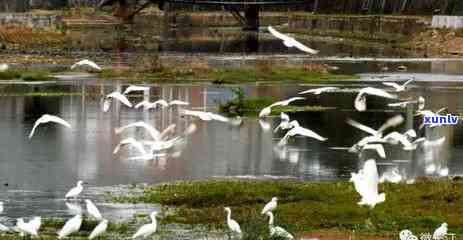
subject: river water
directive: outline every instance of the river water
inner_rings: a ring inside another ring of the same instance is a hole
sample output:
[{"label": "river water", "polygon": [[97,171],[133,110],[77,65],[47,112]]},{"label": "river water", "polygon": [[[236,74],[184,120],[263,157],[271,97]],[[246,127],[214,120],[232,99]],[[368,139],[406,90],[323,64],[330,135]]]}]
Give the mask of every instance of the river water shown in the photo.
[{"label": "river water", "polygon": [[[75,214],[65,206],[64,195],[79,179],[89,183],[83,196],[93,199],[111,219],[129,219],[136,213],[151,211],[153,207],[104,203],[104,192],[126,191],[128,185],[144,183],[153,184],[180,180],[222,178],[263,179],[292,179],[314,181],[348,180],[351,172],[358,170],[366,159],[375,155],[369,153],[363,156],[332,148],[349,147],[367,135],[347,124],[346,119],[350,118],[377,129],[388,118],[402,113],[407,123],[393,129],[402,132],[413,127],[420,135],[434,140],[445,136],[445,142],[439,147],[424,147],[412,152],[403,151],[399,146],[386,146],[386,160],[376,156],[380,175],[395,168],[407,179],[423,176],[438,176],[448,170],[449,175],[463,175],[463,135],[461,125],[422,130],[417,129],[423,119],[411,115],[402,109],[392,109],[386,106],[390,101],[373,97],[368,99],[368,112],[359,113],[353,109],[354,91],[345,91],[317,96],[309,95],[304,104],[333,108],[320,112],[289,113],[290,118],[299,121],[302,126],[313,130],[329,140],[324,142],[298,137],[291,139],[286,147],[277,149],[276,144],[284,133],[274,133],[273,128],[279,124],[279,118],[269,117],[263,123],[254,118],[243,118],[243,124],[236,126],[219,122],[203,122],[192,118],[180,117],[178,108],[148,111],[131,109],[115,102],[109,112],[103,113],[102,106],[104,95],[129,86],[124,80],[104,80],[92,78],[71,78],[36,84],[10,83],[5,82],[0,85],[0,130],[0,200],[5,201],[5,211],[0,219],[12,223],[14,218],[38,215],[46,217],[67,217]],[[355,54],[367,57],[363,59],[346,59],[354,54],[340,55],[330,52],[317,60],[283,50],[280,45],[274,52],[273,60],[282,62],[319,61],[340,67],[341,73],[362,73],[363,81],[329,82],[334,85],[352,90],[367,86],[385,87],[379,81],[417,78],[410,91],[399,95],[404,99],[422,96],[426,99],[426,108],[435,110],[446,106],[449,113],[463,115],[463,101],[461,97],[461,63],[457,61],[428,61],[424,59],[398,60],[387,54]],[[130,160],[138,151],[124,147],[117,154],[113,154],[114,147],[124,138],[149,139],[148,135],[140,129],[127,131],[120,135],[115,134],[113,129],[137,121],[146,121],[161,130],[172,124],[177,126],[175,133],[179,134],[194,122],[198,129],[183,141],[182,145],[167,154],[148,161]],[[147,99],[185,100],[191,103],[188,109],[216,111],[218,104],[233,98],[230,85],[192,84],[152,84],[150,91],[129,98],[134,104]],[[192,49],[197,55],[173,53],[174,43],[166,42],[164,57],[173,60],[186,57],[205,56],[211,62],[240,67],[258,59],[269,59],[271,51],[266,50],[251,54],[246,54],[229,51]],[[241,86],[249,97],[273,96],[276,100],[295,96],[302,90],[325,85],[317,84],[270,85],[254,84]],[[43,114],[58,115],[70,123],[72,130],[51,124],[40,126],[31,141],[27,137],[35,122]],[[25,93],[39,93],[44,91],[63,92],[65,96],[25,96]],[[408,73],[397,73],[394,68],[402,63],[410,67]],[[392,69],[382,74],[376,73],[385,62]],[[138,56],[133,52],[127,51],[118,56]],[[262,125],[270,125],[270,130],[265,130]],[[122,59],[118,64],[132,62]]]}]

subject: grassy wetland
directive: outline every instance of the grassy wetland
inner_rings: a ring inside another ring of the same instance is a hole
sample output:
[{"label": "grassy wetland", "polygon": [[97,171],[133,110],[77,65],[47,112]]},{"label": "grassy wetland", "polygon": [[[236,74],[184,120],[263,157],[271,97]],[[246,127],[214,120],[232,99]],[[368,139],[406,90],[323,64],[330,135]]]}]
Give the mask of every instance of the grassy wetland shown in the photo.
[{"label": "grassy wetland", "polygon": [[459,216],[463,208],[463,180],[442,180],[422,178],[412,184],[380,184],[380,192],[386,193],[386,201],[372,209],[357,205],[359,197],[351,182],[306,182],[281,180],[275,181],[257,181],[215,180],[171,183],[146,187],[143,193],[131,196],[113,196],[112,201],[135,203],[154,203],[175,209],[171,213],[161,220],[161,224],[176,223],[191,225],[205,225],[213,229],[226,229],[224,206],[229,206],[232,210],[232,217],[241,224],[245,239],[268,239],[267,219],[259,213],[263,206],[273,197],[279,198],[278,207],[275,211],[276,225],[281,226],[298,236],[309,236],[322,233],[326,235],[340,234],[345,237],[353,234],[361,239],[370,239],[374,237],[394,239],[401,230],[409,229],[415,232],[431,232],[444,221],[448,223],[450,232],[458,234],[463,233],[463,222]]}]

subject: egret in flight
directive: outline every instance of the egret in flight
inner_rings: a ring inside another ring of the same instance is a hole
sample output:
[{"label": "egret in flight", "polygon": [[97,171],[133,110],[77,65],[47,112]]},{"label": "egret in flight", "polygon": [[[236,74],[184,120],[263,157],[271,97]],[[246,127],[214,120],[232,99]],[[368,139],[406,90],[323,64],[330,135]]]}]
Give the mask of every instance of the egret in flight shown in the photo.
[{"label": "egret in flight", "polygon": [[337,87],[323,87],[321,88],[310,89],[299,93],[297,94],[302,94],[313,93],[315,95],[319,95],[324,92],[328,92],[340,89]]},{"label": "egret in flight", "polygon": [[268,116],[271,112],[271,108],[277,106],[286,106],[290,104],[291,102],[299,100],[303,100],[306,98],[300,97],[295,97],[285,100],[276,102],[264,108],[259,112],[259,116],[260,118]]},{"label": "egret in flight", "polygon": [[106,112],[108,111],[110,106],[111,106],[112,100],[112,99],[116,99],[124,104],[130,108],[132,107],[132,105],[125,95],[123,95],[119,92],[116,91],[111,93],[106,96],[103,105],[103,111]]},{"label": "egret in flight", "polygon": [[35,122],[33,127],[29,135],[29,139],[31,139],[33,136],[37,127],[41,124],[51,122],[57,123],[64,126],[68,128],[71,128],[71,125],[67,122],[61,118],[59,117],[47,114],[44,114]]},{"label": "egret in flight", "polygon": [[73,70],[78,67],[84,67],[92,69],[94,71],[102,71],[101,67],[99,66],[94,62],[87,59],[85,59],[80,61],[79,61],[74,64],[71,66],[71,70]]},{"label": "egret in flight", "polygon": [[366,96],[368,95],[372,95],[380,97],[392,99],[396,99],[398,97],[397,96],[389,94],[389,93],[381,89],[374,88],[370,87],[366,87],[366,88],[361,89],[355,99],[354,103],[354,107],[359,111],[365,111],[366,109]]},{"label": "egret in flight", "polygon": [[130,85],[130,86],[126,88],[124,92],[121,94],[126,95],[132,92],[139,91],[149,91],[150,89],[150,87],[142,86]]},{"label": "egret in flight", "polygon": [[292,127],[284,136],[280,141],[279,140],[278,146],[282,146],[286,144],[289,137],[299,135],[316,139],[320,141],[325,141],[328,139],[323,137],[309,129],[301,127],[298,122],[295,120],[289,123]]},{"label": "egret in flight", "polygon": [[308,47],[296,40],[294,38],[287,35],[281,33],[276,30],[271,26],[268,26],[268,30],[272,35],[281,40],[282,40],[284,45],[289,48],[294,47],[302,51],[312,54],[318,54],[319,51],[312,49]]}]

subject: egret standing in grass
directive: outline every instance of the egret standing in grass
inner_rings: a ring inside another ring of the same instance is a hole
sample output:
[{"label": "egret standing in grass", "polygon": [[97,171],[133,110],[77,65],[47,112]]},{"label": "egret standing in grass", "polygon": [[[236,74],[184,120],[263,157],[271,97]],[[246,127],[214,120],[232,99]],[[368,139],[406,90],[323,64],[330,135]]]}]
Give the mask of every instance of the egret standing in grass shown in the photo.
[{"label": "egret standing in grass", "polygon": [[77,197],[83,190],[83,181],[79,180],[74,188],[70,189],[65,196],[66,200],[68,198],[77,198]]},{"label": "egret standing in grass", "polygon": [[294,240],[295,239],[293,235],[288,232],[284,229],[278,226],[274,226],[274,217],[272,212],[270,211],[266,212],[266,213],[269,218],[269,225],[270,237],[280,239]]},{"label": "egret standing in grass", "polygon": [[79,214],[68,220],[58,234],[58,239],[61,239],[70,235],[76,232],[78,232],[81,226],[82,222],[82,215]]},{"label": "egret standing in grass", "polygon": [[70,124],[61,118],[59,117],[47,114],[43,114],[39,119],[37,119],[29,135],[29,139],[31,139],[32,138],[37,127],[41,124],[51,122],[57,123],[62,125],[68,128],[71,128]]},{"label": "egret standing in grass", "polygon": [[357,203],[360,205],[369,205],[372,209],[375,205],[385,201],[385,194],[383,193],[379,194],[378,191],[379,178],[376,163],[376,161],[372,159],[365,161],[363,169],[362,169],[357,173],[351,173],[352,176],[350,180],[354,183],[355,190],[361,195],[361,201]]},{"label": "egret standing in grass", "polygon": [[93,217],[98,220],[102,220],[102,216],[100,212],[97,207],[93,204],[91,200],[87,199],[85,200],[86,204],[86,208],[88,213]]},{"label": "egret standing in grass", "polygon": [[270,202],[269,202],[266,204],[261,212],[262,215],[270,211],[274,211],[272,210],[276,209],[277,205],[277,201],[278,201],[277,197],[273,197]]},{"label": "egret standing in grass", "polygon": [[108,225],[108,220],[104,219],[102,219],[102,220],[94,229],[91,233],[88,238],[90,239],[90,240],[98,237],[105,233],[107,229]]},{"label": "egret standing in grass", "polygon": [[17,218],[16,228],[20,233],[23,237],[25,235],[38,236],[37,230],[33,224],[27,223],[24,222],[23,218],[19,218],[18,220]]},{"label": "egret standing in grass", "polygon": [[448,224],[446,223],[442,223],[440,227],[435,230],[433,234],[433,239],[436,240],[441,240],[445,238],[447,234],[448,228]]},{"label": "egret standing in grass", "polygon": [[137,239],[135,238],[141,237],[145,238],[156,232],[157,227],[157,223],[156,218],[157,213],[158,212],[154,211],[150,214],[150,217],[152,221],[152,223],[143,225],[143,226],[139,228],[139,229],[132,237],[132,239]]},{"label": "egret standing in grass", "polygon": [[227,224],[229,228],[229,230],[233,233],[237,234],[241,234],[242,233],[240,227],[240,226],[235,220],[231,219],[231,209],[228,207],[226,207],[224,208],[227,213]]}]

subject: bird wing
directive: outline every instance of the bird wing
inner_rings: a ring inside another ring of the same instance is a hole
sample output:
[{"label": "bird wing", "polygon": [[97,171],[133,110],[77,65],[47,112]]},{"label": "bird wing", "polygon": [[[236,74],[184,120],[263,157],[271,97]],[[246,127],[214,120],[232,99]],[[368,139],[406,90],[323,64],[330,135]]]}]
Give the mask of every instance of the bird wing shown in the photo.
[{"label": "bird wing", "polygon": [[259,112],[259,118],[265,117],[269,115],[271,113],[271,109],[272,105],[269,106],[264,108]]},{"label": "bird wing", "polygon": [[380,133],[381,133],[387,129],[391,127],[394,127],[399,125],[403,123],[404,119],[402,116],[403,115],[397,115],[395,116],[390,118],[379,128],[377,132]]},{"label": "bird wing", "polygon": [[160,105],[163,107],[165,107],[169,106],[168,102],[166,100],[162,99],[158,100],[153,103],[155,106],[159,104]]},{"label": "bird wing", "polygon": [[288,41],[291,41],[293,46],[302,51],[312,54],[317,54],[320,52],[317,50],[313,50],[315,49],[310,48],[298,41],[293,38],[290,38],[292,39]]},{"label": "bird wing", "polygon": [[263,120],[259,119],[259,124],[262,129],[262,130],[267,131],[271,128],[271,125],[267,122]]},{"label": "bird wing", "polygon": [[365,144],[363,148],[364,150],[367,149],[375,150],[381,158],[386,158],[386,156],[384,148],[381,144]]},{"label": "bird wing", "polygon": [[402,87],[401,86],[394,82],[383,82],[383,85],[389,86],[395,88],[397,90],[398,90]]},{"label": "bird wing", "polygon": [[142,155],[146,155],[148,154],[144,148],[143,144],[137,141],[133,138],[128,138],[123,140],[118,144],[113,152],[113,154],[117,153],[122,145],[129,145],[127,144],[134,146]]},{"label": "bird wing", "polygon": [[183,106],[189,105],[189,103],[185,101],[175,100],[171,101],[169,103],[170,106],[175,105],[185,105]]},{"label": "bird wing", "polygon": [[80,193],[81,192],[80,188],[76,186],[69,190],[65,196],[65,198],[68,198],[76,195]]},{"label": "bird wing", "polygon": [[141,127],[145,129],[151,136],[154,140],[160,140],[161,138],[161,133],[155,128],[151,125],[142,121],[137,122],[133,123],[132,123],[115,129],[115,133],[118,134],[119,134],[129,128],[136,127]]},{"label": "bird wing", "polygon": [[126,106],[131,107],[132,107],[132,105],[129,100],[128,100],[126,96],[123,95],[119,92],[114,92],[110,94],[106,97],[109,98],[114,98],[126,105]]},{"label": "bird wing", "polygon": [[381,89],[369,87],[367,87],[360,90],[360,93],[364,93],[365,94],[377,96],[386,98],[395,99],[398,97],[387,92]]},{"label": "bird wing", "polygon": [[287,132],[291,136],[300,135],[316,139],[320,141],[325,141],[328,139],[323,137],[311,130],[306,128],[300,127],[296,127]]},{"label": "bird wing", "polygon": [[372,135],[377,135],[378,133],[377,131],[369,127],[359,123],[357,121],[350,119],[349,118],[346,122],[350,125],[363,131],[368,133]]},{"label": "bird wing", "polygon": [[281,40],[285,41],[289,39],[290,39],[292,38],[288,36],[279,32],[272,27],[273,26],[268,26],[268,30],[271,34],[277,38],[281,39]]},{"label": "bird wing", "polygon": [[210,113],[210,117],[214,120],[222,122],[228,122],[230,121],[229,118],[222,116],[218,114]]},{"label": "bird wing", "polygon": [[152,105],[153,104],[148,101],[144,100],[142,101],[137,104],[136,104],[134,108],[137,109],[143,106],[143,107],[148,108],[152,106]]},{"label": "bird wing", "polygon": [[125,95],[131,92],[136,91],[145,91],[150,89],[150,87],[139,86],[133,85],[129,85],[131,86],[127,87],[123,93],[123,95]]},{"label": "bird wing", "polygon": [[386,140],[392,139],[400,142],[404,147],[408,148],[412,146],[412,144],[405,135],[401,134],[397,132],[392,132],[390,133],[384,137],[382,138]]},{"label": "bird wing", "polygon": [[103,221],[99,223],[91,233],[89,236],[89,238],[90,240],[95,238],[99,236],[106,231],[108,226],[108,222],[107,221]]},{"label": "bird wing", "polygon": [[413,76],[412,78],[405,82],[402,86],[404,87],[415,80],[415,79]]},{"label": "bird wing", "polygon": [[173,133],[175,132],[176,124],[170,124],[169,126],[162,131],[159,135],[159,140],[165,139],[165,138],[169,133]]},{"label": "bird wing", "polygon": [[35,130],[40,124],[50,122],[54,122],[62,125],[68,128],[71,128],[71,125],[67,122],[61,118],[56,116],[45,114],[36,121],[29,135],[29,140],[34,134]]}]

